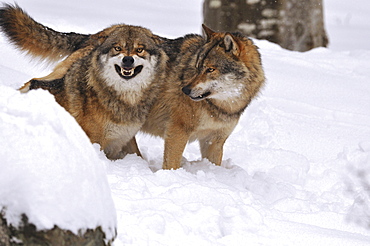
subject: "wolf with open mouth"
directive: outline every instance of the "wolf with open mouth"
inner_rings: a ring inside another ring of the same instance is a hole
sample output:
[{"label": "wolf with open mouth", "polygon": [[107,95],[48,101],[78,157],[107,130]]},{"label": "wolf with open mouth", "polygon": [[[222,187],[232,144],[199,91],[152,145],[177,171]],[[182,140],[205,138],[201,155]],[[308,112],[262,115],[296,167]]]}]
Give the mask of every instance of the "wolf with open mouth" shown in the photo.
[{"label": "wolf with open mouth", "polygon": [[[160,47],[161,39],[146,28],[128,25],[113,25],[93,35],[54,35],[53,30],[43,26],[36,22],[17,6],[7,5],[0,10],[0,26],[9,39],[22,50],[29,51],[31,55],[57,60],[64,56],[68,57],[57,64],[52,73],[44,77],[32,79],[19,90],[23,93],[33,89],[42,88],[53,94],[57,102],[67,110],[77,121],[93,143],[98,143],[104,151],[107,157],[113,160],[122,158],[129,153],[135,153],[141,155],[135,139],[135,135],[143,125],[149,112],[159,93],[160,85],[164,79],[167,60],[167,55]],[[27,35],[23,30],[34,30],[32,35]],[[65,37],[73,39],[75,43],[71,44]],[[67,47],[68,52],[64,52],[60,47]],[[77,50],[71,54],[72,49]],[[20,23],[20,19],[25,22]]]},{"label": "wolf with open mouth", "polygon": [[[21,91],[40,88],[49,90],[55,97],[57,102],[73,115],[90,138],[91,142],[100,144],[107,157],[113,160],[122,158],[129,153],[135,153],[141,155],[136,143],[135,136],[145,121],[149,111],[155,101],[160,82],[162,82],[166,65],[167,56],[158,46],[158,38],[147,29],[138,26],[116,25],[97,33],[96,42],[76,52],[65,59],[62,63],[70,63],[69,68],[63,78],[47,82],[43,79],[33,79],[23,87]],[[59,71],[57,66],[53,73]]]}]

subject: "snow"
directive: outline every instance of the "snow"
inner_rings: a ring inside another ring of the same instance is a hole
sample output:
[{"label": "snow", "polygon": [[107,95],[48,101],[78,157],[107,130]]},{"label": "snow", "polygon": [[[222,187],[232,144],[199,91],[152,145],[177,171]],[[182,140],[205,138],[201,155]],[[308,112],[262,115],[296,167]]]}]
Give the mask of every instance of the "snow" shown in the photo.
[{"label": "snow", "polygon": [[[97,145],[92,145],[74,120],[44,91],[35,91],[22,96],[15,89],[31,78],[46,75],[52,68],[31,61],[12,47],[4,37],[0,35],[0,133],[2,141],[0,147],[0,205],[9,205],[11,222],[16,223],[19,213],[28,212],[30,220],[41,228],[48,228],[54,223],[66,229],[91,228],[102,225],[110,237],[114,235],[113,228],[117,227],[117,237],[113,245],[368,245],[370,241],[370,81],[370,23],[369,18],[370,4],[365,0],[359,0],[354,4],[348,1],[324,0],[326,24],[330,42],[329,48],[319,48],[303,53],[287,51],[272,43],[257,40],[266,74],[267,82],[259,97],[247,108],[235,130],[226,143],[222,166],[218,167],[201,158],[196,142],[188,145],[185,151],[183,168],[173,171],[161,170],[163,147],[163,140],[140,134],[138,140],[144,159],[131,155],[114,162],[108,161]],[[169,37],[200,32],[202,0],[172,2],[163,0],[143,1],[65,1],[17,0],[18,4],[37,20],[58,30],[92,33],[114,23],[124,23],[149,27],[155,33]]]},{"label": "snow", "polygon": [[89,140],[72,116],[62,108],[57,105],[52,95],[44,91],[36,91],[23,95],[9,87],[0,85],[0,133],[2,141],[0,152],[1,167],[0,180],[0,207],[4,209],[8,223],[18,226],[20,222],[20,215],[24,213],[28,216],[30,222],[36,225],[38,229],[52,229],[55,224],[62,228],[66,228],[77,234],[80,229],[94,229],[100,225],[104,229],[108,240],[115,236],[116,222],[116,213],[104,167]]}]

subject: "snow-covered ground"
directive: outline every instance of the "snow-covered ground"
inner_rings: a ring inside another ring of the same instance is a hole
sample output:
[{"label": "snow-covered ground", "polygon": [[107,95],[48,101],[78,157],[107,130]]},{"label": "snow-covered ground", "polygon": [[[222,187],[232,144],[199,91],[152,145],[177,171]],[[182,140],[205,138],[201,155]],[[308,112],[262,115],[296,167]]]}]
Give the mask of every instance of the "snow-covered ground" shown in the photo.
[{"label": "snow-covered ground", "polygon": [[[366,0],[351,1],[324,0],[326,24],[330,42],[329,48],[319,48],[305,53],[291,52],[266,41],[255,41],[260,48],[267,82],[259,97],[248,107],[236,129],[226,143],[222,167],[217,167],[201,159],[197,144],[190,144],[183,155],[187,160],[183,168],[175,171],[161,170],[163,140],[140,134],[138,140],[145,160],[133,155],[115,162],[108,161],[99,150],[99,146],[90,144],[77,124],[54,101],[45,91],[33,91],[27,95],[19,95],[16,89],[29,79],[47,74],[51,68],[30,60],[15,50],[4,37],[0,36],[0,185],[0,205],[12,202],[17,210],[31,213],[40,227],[47,227],[53,220],[62,227],[73,230],[79,226],[94,227],[88,221],[97,221],[111,229],[116,217],[118,235],[113,245],[370,245],[370,16],[370,3]],[[58,30],[93,33],[115,22],[146,26],[154,32],[167,37],[178,37],[190,32],[200,33],[202,0],[181,1],[159,0],[122,1],[118,0],[94,1],[62,1],[18,0],[18,4],[37,20]],[[114,210],[110,200],[114,200],[115,210],[94,216],[90,215],[102,207]],[[63,209],[75,211],[73,215],[59,221]],[[47,211],[53,203],[58,202],[55,209]],[[72,198],[81,195],[81,204]],[[30,207],[21,206],[27,200],[31,203]],[[55,191],[45,197],[43,191]],[[108,182],[111,194],[106,189]]]}]

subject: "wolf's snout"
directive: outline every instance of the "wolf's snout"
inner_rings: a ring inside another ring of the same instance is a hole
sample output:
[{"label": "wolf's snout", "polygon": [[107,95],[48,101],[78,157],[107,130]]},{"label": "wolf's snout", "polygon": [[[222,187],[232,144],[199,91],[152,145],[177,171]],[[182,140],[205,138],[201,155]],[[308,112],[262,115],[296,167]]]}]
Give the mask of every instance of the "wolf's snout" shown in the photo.
[{"label": "wolf's snout", "polygon": [[190,85],[183,87],[182,90],[183,93],[188,96],[193,100],[196,101],[200,101],[205,99],[212,94],[211,91],[207,91],[203,92],[204,91],[195,88],[191,89]]},{"label": "wolf's snout", "polygon": [[134,58],[131,56],[125,56],[125,58],[124,56],[122,60],[123,66],[124,67],[132,67],[134,63]]},{"label": "wolf's snout", "polygon": [[190,95],[191,91],[191,88],[188,86],[186,86],[182,88],[182,92],[186,95]]}]

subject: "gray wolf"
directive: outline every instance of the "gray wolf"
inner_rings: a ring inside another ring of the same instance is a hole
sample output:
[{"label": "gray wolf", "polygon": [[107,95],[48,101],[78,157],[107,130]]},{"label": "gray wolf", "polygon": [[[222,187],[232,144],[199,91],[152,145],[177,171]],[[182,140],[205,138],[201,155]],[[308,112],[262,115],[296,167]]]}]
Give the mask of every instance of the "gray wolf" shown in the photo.
[{"label": "gray wolf", "polygon": [[198,140],[202,157],[217,165],[221,165],[224,143],[235,128],[241,115],[251,101],[258,93],[265,80],[259,52],[251,40],[237,33],[225,33],[215,32],[202,25],[206,35],[206,39],[197,35],[190,35],[184,37],[178,50],[177,58],[173,62],[167,78],[168,82],[162,85],[160,99],[154,105],[141,131],[154,135],[163,137],[165,141],[165,146],[163,164],[163,169],[176,169],[180,167],[183,151],[188,141]]},{"label": "gray wolf", "polygon": [[0,10],[0,25],[2,29],[14,44],[33,55],[51,59],[62,56],[70,55],[57,65],[53,72],[46,77],[33,79],[24,85],[20,90],[26,92],[32,89],[41,88],[47,90],[55,96],[56,101],[68,111],[77,121],[93,143],[99,143],[108,158],[113,160],[122,158],[129,153],[140,155],[135,139],[135,135],[143,125],[149,112],[159,93],[159,85],[164,79],[167,57],[163,50],[159,48],[160,39],[144,27],[125,25],[114,25],[86,39],[87,35],[62,34],[45,27],[33,20],[18,7],[8,5]]}]

